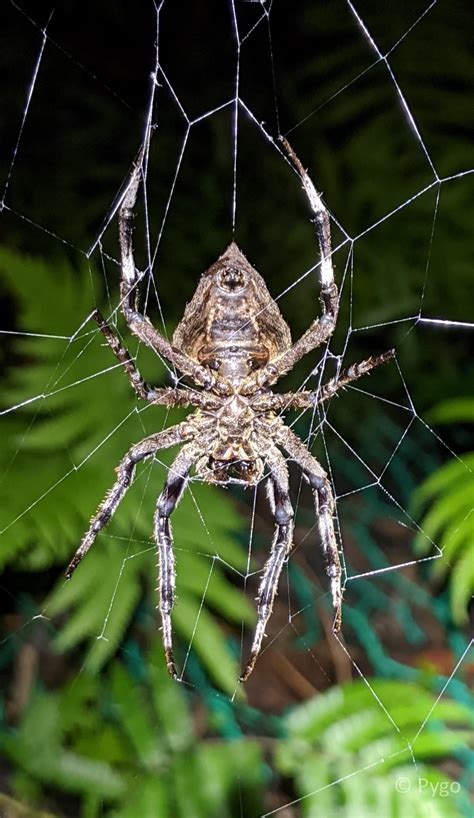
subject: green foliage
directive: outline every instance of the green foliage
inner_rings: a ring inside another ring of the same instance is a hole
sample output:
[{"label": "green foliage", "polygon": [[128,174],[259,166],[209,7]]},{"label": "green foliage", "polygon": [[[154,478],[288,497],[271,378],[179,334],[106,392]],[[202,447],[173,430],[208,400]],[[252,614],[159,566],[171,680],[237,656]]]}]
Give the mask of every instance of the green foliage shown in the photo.
[{"label": "green foliage", "polygon": [[[0,750],[15,767],[15,797],[36,804],[43,804],[46,792],[62,805],[65,793],[79,800],[81,817],[133,818],[137,816],[189,818],[255,818],[264,814],[264,788],[267,777],[261,741],[245,738],[223,742],[199,731],[184,688],[168,678],[160,645],[146,657],[146,681],[140,682],[116,659],[102,677],[81,673],[56,693],[37,692],[30,702],[19,728],[1,738]],[[469,739],[468,725],[472,717],[468,708],[434,695],[418,685],[370,680],[371,689],[362,681],[334,688],[290,710],[282,720],[284,739],[272,739],[270,762],[279,781],[279,804],[298,798],[303,818],[357,818],[369,816],[426,818],[427,804],[434,818],[459,818],[465,792],[433,763],[453,756]]]},{"label": "green foliage", "polygon": [[[442,578],[449,573],[451,608],[454,621],[459,624],[466,624],[468,620],[467,609],[474,590],[474,452],[470,452],[443,465],[422,484],[414,495],[414,512],[419,514],[422,507],[429,506],[421,522],[421,530],[416,536],[414,546],[417,552],[423,554],[430,552],[434,542],[442,553],[433,564],[434,577]],[[456,398],[442,403],[431,412],[430,421],[434,423],[472,423],[474,419],[474,400],[470,398]]]},{"label": "green foliage", "polygon": [[[371,689],[361,680],[328,691],[291,710],[284,720],[288,737],[279,744],[275,756],[275,764],[280,773],[294,778],[296,792],[301,801],[302,817],[309,818],[327,817],[350,818],[370,816],[425,818],[429,796],[429,814],[438,817],[453,818],[460,815],[460,801],[456,799],[457,783],[447,798],[443,790],[451,785],[451,778],[425,762],[442,759],[461,749],[471,734],[466,728],[473,716],[468,709],[451,701],[442,700],[437,703],[434,695],[419,686],[400,682],[370,680]],[[421,731],[424,719],[429,717],[434,710],[435,723],[431,718]]]},{"label": "green foliage", "polygon": [[[3,418],[3,442],[0,455],[0,466],[4,476],[0,489],[1,565],[32,571],[66,565],[79,542],[91,514],[114,479],[113,468],[130,446],[145,435],[181,420],[184,413],[155,407],[138,407],[128,381],[96,329],[85,321],[97,300],[90,288],[92,279],[88,270],[75,271],[65,262],[53,265],[4,250],[0,254],[0,273],[17,306],[18,326],[27,334],[14,336],[10,351],[17,364],[7,372],[2,391],[2,403],[15,409]],[[166,467],[175,453],[163,452],[157,462],[143,466],[115,517],[68,584],[61,578],[46,603],[46,614],[67,616],[55,647],[67,651],[86,639],[91,648],[85,661],[86,668],[97,672],[116,650],[136,608],[144,585],[153,595],[156,582],[156,552],[151,540],[154,506],[166,474]],[[224,563],[237,571],[245,571],[247,556],[235,538],[243,523],[229,499],[214,487],[192,484],[173,518],[178,576],[175,630],[192,646],[217,684],[231,693],[239,671],[212,616],[211,610],[231,622],[252,624],[254,617],[252,606],[223,573]],[[153,383],[164,376],[164,367],[156,357],[140,353],[139,365]],[[61,310],[52,294],[61,286]]]},{"label": "green foliage", "polygon": [[210,738],[197,738],[194,732],[192,716],[182,687],[168,677],[161,647],[147,656],[148,684],[139,684],[119,661],[113,662],[104,678],[83,673],[56,693],[37,692],[30,702],[19,729],[0,738],[2,753],[16,766],[17,797],[28,798],[35,792],[37,801],[46,788],[79,798],[83,818],[107,815],[111,818],[168,818],[228,818],[242,814],[256,816],[261,812],[262,774],[262,753],[257,741],[241,740],[226,743]]}]

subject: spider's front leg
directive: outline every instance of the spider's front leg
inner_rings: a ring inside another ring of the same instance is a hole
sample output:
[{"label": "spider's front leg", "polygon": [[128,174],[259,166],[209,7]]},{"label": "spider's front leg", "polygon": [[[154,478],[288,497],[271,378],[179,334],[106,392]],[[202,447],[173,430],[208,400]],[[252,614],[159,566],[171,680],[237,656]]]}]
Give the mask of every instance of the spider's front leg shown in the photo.
[{"label": "spider's front leg", "polygon": [[302,357],[328,340],[335,330],[339,307],[339,294],[335,279],[332,258],[330,220],[329,214],[310,177],[286,139],[281,136],[280,141],[292,165],[298,174],[312,212],[319,246],[320,258],[319,272],[321,289],[320,296],[322,311],[321,317],[315,320],[304,334],[291,347],[275,358],[257,374],[256,380],[262,387],[275,383],[278,379],[291,370]]},{"label": "spider's front leg", "polygon": [[173,347],[138,309],[138,286],[140,279],[134,260],[133,245],[133,232],[134,210],[136,203],[138,191],[142,177],[145,148],[143,148],[134,167],[118,213],[120,247],[121,253],[121,284],[120,289],[122,310],[129,329],[142,341],[162,357],[170,362],[182,373],[191,377],[196,383],[207,388],[211,387],[215,379],[207,368],[202,366],[183,353]]},{"label": "spider's front leg", "polygon": [[334,272],[332,260],[330,220],[328,212],[309,175],[286,138],[280,135],[279,139],[291,163],[301,179],[304,191],[313,214],[316,228],[320,252],[320,278],[323,292],[334,284]]},{"label": "spider's front leg", "polygon": [[342,621],[342,603],[341,570],[338,547],[333,520],[335,505],[333,494],[327,475],[317,460],[308,450],[301,440],[294,434],[290,428],[284,426],[279,429],[276,441],[302,469],[311,487],[314,497],[321,541],[326,562],[326,572],[330,580],[331,593],[335,616],[332,630],[336,634],[340,632]]},{"label": "spider's front leg", "polygon": [[288,470],[283,456],[269,440],[262,440],[259,447],[260,451],[265,453],[265,462],[271,472],[268,485],[268,494],[275,522],[275,534],[270,555],[264,567],[258,593],[258,618],[249,658],[239,681],[244,682],[248,679],[253,670],[261,649],[266,627],[271,614],[281,572],[284,564],[292,548],[293,522],[294,513],[289,496],[289,483]]}]

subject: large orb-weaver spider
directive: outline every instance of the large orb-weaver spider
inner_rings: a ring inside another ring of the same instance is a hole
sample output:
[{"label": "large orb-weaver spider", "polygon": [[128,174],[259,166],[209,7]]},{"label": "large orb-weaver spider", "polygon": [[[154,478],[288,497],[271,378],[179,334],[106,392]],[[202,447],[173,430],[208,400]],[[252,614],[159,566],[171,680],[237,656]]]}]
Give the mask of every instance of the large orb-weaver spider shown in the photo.
[{"label": "large orb-weaver spider", "polygon": [[156,507],[154,530],[159,559],[159,600],[166,660],[170,675],[177,677],[172,645],[171,613],[174,601],[175,573],[170,517],[185,489],[191,468],[195,466],[196,474],[210,483],[225,484],[234,479],[248,486],[255,485],[268,473],[268,496],[275,523],[275,534],[270,555],[264,567],[258,593],[258,618],[249,658],[239,680],[243,682],[250,676],[259,655],[283,566],[292,548],[293,510],[289,495],[289,474],[281,448],[300,466],[314,494],[320,534],[335,613],[333,631],[340,631],[342,600],[340,559],[333,522],[334,498],[325,470],[278,414],[286,410],[313,407],[333,396],[335,392],[394,356],[392,351],[372,357],[343,371],[318,390],[274,395],[270,388],[308,352],[328,341],[335,328],[340,300],[331,258],[330,218],[318,192],[286,139],[280,138],[281,144],[299,176],[312,212],[320,250],[321,314],[297,342],[292,343],[290,331],[260,274],[254,269],[234,242],[203,275],[169,343],[138,308],[138,286],[141,276],[135,266],[132,241],[134,210],[142,174],[144,150],[134,167],[118,213],[121,257],[121,309],[131,332],[201,388],[152,388],[143,380],[127,350],[98,311],[94,315],[113,352],[124,367],[139,398],[156,405],[197,407],[183,422],[135,443],[118,465],[116,481],[100,505],[65,574],[69,579],[100,531],[111,518],[133,480],[136,464],[165,448],[184,444],[172,465]]}]

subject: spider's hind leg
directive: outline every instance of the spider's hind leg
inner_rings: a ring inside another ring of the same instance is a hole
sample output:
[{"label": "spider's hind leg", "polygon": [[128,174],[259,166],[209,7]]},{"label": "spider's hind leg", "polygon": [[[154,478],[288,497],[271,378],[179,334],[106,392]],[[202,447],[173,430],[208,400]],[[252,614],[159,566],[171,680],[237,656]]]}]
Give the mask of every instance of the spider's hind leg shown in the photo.
[{"label": "spider's hind leg", "polygon": [[258,592],[258,618],[249,658],[239,681],[244,683],[251,674],[260,653],[266,627],[271,614],[281,572],[284,564],[292,548],[293,522],[294,513],[289,496],[289,485],[288,470],[284,458],[274,445],[266,440],[264,449],[266,465],[270,468],[271,472],[269,487],[269,498],[276,526],[274,539],[270,555],[264,567],[263,573]]}]

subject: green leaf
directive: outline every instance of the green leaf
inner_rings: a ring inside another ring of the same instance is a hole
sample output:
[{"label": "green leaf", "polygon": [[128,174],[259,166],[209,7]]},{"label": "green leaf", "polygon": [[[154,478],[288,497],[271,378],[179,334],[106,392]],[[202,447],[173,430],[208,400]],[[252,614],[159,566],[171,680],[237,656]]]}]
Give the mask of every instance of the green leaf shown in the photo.
[{"label": "green leaf", "polygon": [[[454,729],[454,724],[466,728],[473,719],[469,709],[447,699],[438,700],[436,695],[418,685],[373,679],[360,681],[334,688],[290,710],[284,719],[288,737],[276,745],[275,764],[283,775],[293,777],[303,816],[336,815],[346,818],[383,815],[398,818],[402,815],[425,816],[428,783],[438,786],[430,795],[433,800],[433,815],[459,817],[458,802],[455,795],[460,789],[456,781],[450,796],[450,805],[445,809],[443,789],[453,783],[449,777],[423,762],[449,757],[463,748],[472,733],[468,729]],[[414,753],[417,761],[417,768],[412,763]]]},{"label": "green leaf", "polygon": [[451,606],[454,621],[461,625],[468,624],[468,606],[472,598],[474,587],[474,548],[471,525],[470,537],[471,538],[469,547],[465,549],[452,570],[450,590]]},{"label": "green leaf", "polygon": [[458,459],[454,459],[441,467],[428,478],[424,482],[415,493],[413,503],[416,510],[420,508],[423,503],[432,498],[437,494],[446,490],[453,490],[459,488],[459,483],[464,483],[472,486],[474,467],[474,453],[469,453]]},{"label": "green leaf", "polygon": [[459,423],[474,423],[474,401],[471,396],[462,397],[460,396],[455,398],[444,401],[440,403],[428,413],[427,419],[430,424]]},{"label": "green leaf", "polygon": [[242,592],[229,584],[220,571],[216,569],[216,559],[212,558],[206,561],[191,552],[179,552],[177,559],[177,568],[181,580],[180,588],[190,592],[200,600],[205,587],[206,599],[206,604],[218,611],[229,621],[240,624],[244,623],[250,625],[254,624],[256,617],[256,612]]},{"label": "green leaf", "polygon": [[[474,455],[472,451],[443,465],[424,482],[415,493],[412,508],[415,515],[419,513],[423,505],[430,501],[430,506],[421,522],[421,530],[414,539],[414,548],[417,553],[428,553],[434,539],[442,553],[439,559],[434,562],[433,571],[436,576],[441,577],[450,572],[450,590],[451,610],[454,621],[461,626],[467,623],[467,608],[474,590]],[[474,400],[470,398],[459,398],[442,403],[432,411],[437,422],[470,421],[474,416]]]},{"label": "green leaf", "polygon": [[145,818],[170,818],[173,814],[169,807],[169,787],[168,780],[164,778],[159,778],[155,775],[146,777],[142,777],[139,784],[131,789],[119,810],[113,812],[111,818]]},{"label": "green leaf", "polygon": [[225,692],[231,695],[237,692],[241,698],[244,694],[239,690],[237,681],[239,674],[239,668],[237,662],[227,649],[222,639],[222,635],[213,618],[199,601],[189,597],[178,599],[173,611],[173,622],[177,630],[185,634],[186,640],[203,662],[214,682]]},{"label": "green leaf", "polygon": [[81,795],[93,793],[106,800],[117,798],[125,792],[125,784],[118,772],[114,771],[110,765],[100,760],[92,760],[64,748],[61,743],[63,736],[63,729],[56,696],[37,693],[30,704],[17,736],[7,735],[1,740],[2,748],[7,756],[32,777],[47,785],[53,785],[61,790]]},{"label": "green leaf", "polygon": [[474,509],[468,513],[464,519],[460,521],[456,529],[448,527],[439,541],[439,546],[442,551],[442,558],[434,565],[433,570],[434,575],[444,575],[448,570],[451,563],[455,563],[456,559],[465,552],[468,556],[472,556],[470,549],[466,549],[466,543],[470,542],[472,538],[474,522],[473,521]]},{"label": "green leaf", "polygon": [[126,733],[135,754],[145,769],[152,769],[162,765],[166,760],[166,753],[161,732],[152,718],[151,709],[145,700],[141,690],[131,678],[120,664],[115,663],[111,672],[111,687],[114,698],[116,715]]},{"label": "green leaf", "polygon": [[187,749],[192,742],[193,731],[192,722],[188,708],[179,685],[176,681],[170,678],[165,661],[164,653],[161,643],[157,640],[156,644],[149,653],[148,662],[148,670],[151,688],[151,695],[157,717],[160,725],[160,729],[166,737],[167,742],[174,753]]},{"label": "green leaf", "polygon": [[197,762],[204,800],[208,811],[205,815],[213,815],[217,818],[232,818],[232,802],[238,800],[242,815],[258,815],[262,813],[259,808],[262,773],[262,749],[256,740],[243,739],[226,743],[226,752],[222,752],[222,742],[207,742],[197,756]]}]

